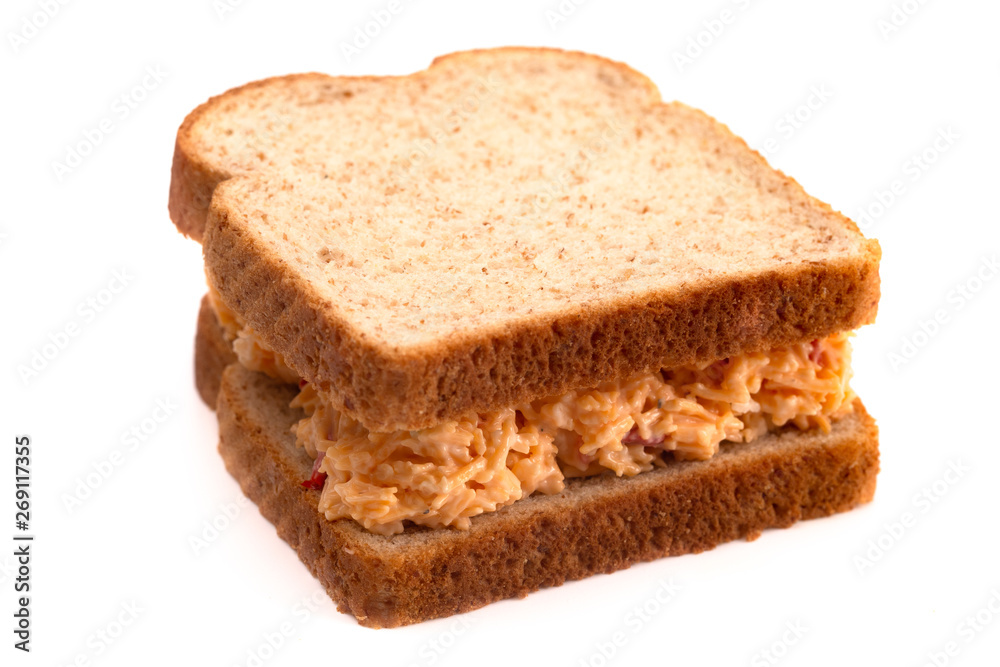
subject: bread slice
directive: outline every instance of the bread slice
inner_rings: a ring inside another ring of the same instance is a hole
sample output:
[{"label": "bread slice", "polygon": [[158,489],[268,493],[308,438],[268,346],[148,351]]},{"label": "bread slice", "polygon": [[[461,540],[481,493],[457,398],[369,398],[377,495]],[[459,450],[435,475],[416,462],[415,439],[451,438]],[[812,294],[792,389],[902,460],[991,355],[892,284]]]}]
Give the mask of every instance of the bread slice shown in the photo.
[{"label": "bread slice", "polygon": [[[235,176],[299,168],[336,174],[337,182],[346,183],[386,156],[396,159],[402,170],[419,181],[434,176],[412,166],[426,162],[440,148],[451,147],[446,135],[459,132],[477,116],[489,123],[506,120],[530,122],[538,116],[531,108],[549,96],[548,106],[573,107],[582,104],[597,104],[589,112],[595,120],[614,119],[660,101],[659,92],[649,79],[624,65],[594,55],[553,49],[517,47],[460,52],[437,58],[429,69],[406,76],[330,76],[318,73],[295,74],[252,82],[212,98],[190,113],[177,132],[168,207],[172,219],[182,233],[201,241],[213,192],[221,182]],[[596,84],[600,90],[587,91]]]},{"label": "bread slice", "polygon": [[832,432],[785,430],[745,444],[727,444],[709,461],[679,462],[630,478],[607,476],[568,480],[565,491],[554,496],[534,495],[494,512],[473,518],[470,530],[412,528],[392,537],[370,534],[352,520],[327,521],[316,509],[320,493],[299,484],[310,475],[311,462],[288,429],[303,414],[287,407],[296,390],[234,363],[225,370],[218,399],[219,449],[229,472],[329,593],[341,611],[353,614],[366,627],[393,627],[468,611],[505,598],[523,597],[536,590],[666,556],[702,552],[728,540],[756,538],[762,530],[848,510],[873,498],[879,463],[877,428],[858,400],[853,413],[835,422]]},{"label": "bread slice", "polygon": [[193,192],[213,193],[204,233],[206,271],[224,301],[303,377],[318,384],[337,407],[376,431],[423,428],[473,410],[483,411],[661,368],[717,359],[824,336],[873,321],[877,309],[879,245],[863,237],[852,222],[813,198],[709,116],[679,104],[664,104],[648,79],[621,64],[582,54],[540,49],[501,49],[457,54],[439,59],[427,70],[405,77],[351,78],[305,75],[261,81],[214,98],[191,114],[178,132],[171,211],[182,230],[198,236],[202,219],[192,211]]},{"label": "bread slice", "polygon": [[203,401],[214,410],[223,371],[229,365],[237,362],[237,358],[213,309],[207,295],[201,299],[197,320],[195,339],[194,370],[196,388]]}]

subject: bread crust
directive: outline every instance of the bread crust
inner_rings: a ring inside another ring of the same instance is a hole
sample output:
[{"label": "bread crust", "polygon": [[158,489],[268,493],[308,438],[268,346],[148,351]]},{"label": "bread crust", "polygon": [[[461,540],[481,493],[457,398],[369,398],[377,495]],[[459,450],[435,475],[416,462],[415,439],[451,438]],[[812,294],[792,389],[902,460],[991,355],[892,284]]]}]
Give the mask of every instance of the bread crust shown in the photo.
[{"label": "bread crust", "polygon": [[854,413],[837,421],[830,434],[789,430],[743,445],[725,445],[710,461],[680,462],[631,478],[602,477],[570,480],[564,492],[550,496],[535,495],[495,512],[475,517],[469,531],[409,527],[401,534],[388,537],[371,534],[351,520],[328,521],[317,511],[319,492],[302,488],[301,481],[309,476],[311,463],[288,429],[302,414],[287,407],[296,389],[234,364],[225,370],[219,395],[220,452],[229,472],[329,593],[340,611],[352,614],[367,627],[393,627],[469,611],[501,599],[522,597],[539,589],[663,557],[704,551],[729,540],[756,538],[763,530],[845,511],[873,498],[879,464],[877,426],[857,400]]},{"label": "bread crust", "polygon": [[196,389],[204,402],[214,410],[223,372],[227,366],[238,361],[230,343],[226,340],[225,333],[206,295],[201,299],[197,320],[194,357],[194,372]]},{"label": "bread crust", "polygon": [[877,246],[869,248],[861,260],[822,264],[793,264],[738,281],[712,281],[684,291],[655,294],[543,319],[526,320],[520,327],[453,338],[432,349],[398,351],[374,343],[342,323],[332,306],[312,297],[307,287],[289,278],[286,264],[258,251],[238,226],[229,224],[227,211],[213,209],[212,240],[204,246],[206,263],[225,302],[255,326],[256,331],[304,377],[320,386],[335,406],[375,431],[420,429],[476,411],[488,411],[636,374],[728,357],[823,337],[874,322],[880,293]]}]

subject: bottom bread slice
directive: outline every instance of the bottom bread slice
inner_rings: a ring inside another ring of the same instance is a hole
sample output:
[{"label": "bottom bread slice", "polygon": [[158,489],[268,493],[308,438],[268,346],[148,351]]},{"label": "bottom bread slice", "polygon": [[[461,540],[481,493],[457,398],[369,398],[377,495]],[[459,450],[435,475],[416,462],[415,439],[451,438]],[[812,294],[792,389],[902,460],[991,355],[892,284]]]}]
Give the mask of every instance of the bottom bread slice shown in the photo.
[{"label": "bottom bread slice", "polygon": [[195,385],[202,400],[214,410],[223,371],[228,365],[238,362],[230,342],[226,340],[224,330],[210,304],[208,294],[201,299],[197,320],[195,343],[195,361],[194,365]]},{"label": "bottom bread slice", "polygon": [[390,537],[371,534],[351,520],[328,521],[318,512],[319,491],[302,488],[301,482],[309,476],[312,461],[296,444],[290,428],[303,413],[287,407],[296,389],[234,363],[225,369],[218,394],[219,450],[229,472],[321,583],[342,612],[352,613],[363,626],[392,627],[468,611],[502,599],[522,597],[536,590],[666,556],[699,552],[738,538],[754,539],[765,529],[844,511],[873,498],[879,463],[877,428],[859,400],[853,413],[835,422],[831,433],[787,429],[746,444],[724,444],[718,454],[708,461],[680,462],[630,478],[606,476],[569,480],[563,493],[530,496],[500,510],[473,518],[470,530],[411,528]]}]

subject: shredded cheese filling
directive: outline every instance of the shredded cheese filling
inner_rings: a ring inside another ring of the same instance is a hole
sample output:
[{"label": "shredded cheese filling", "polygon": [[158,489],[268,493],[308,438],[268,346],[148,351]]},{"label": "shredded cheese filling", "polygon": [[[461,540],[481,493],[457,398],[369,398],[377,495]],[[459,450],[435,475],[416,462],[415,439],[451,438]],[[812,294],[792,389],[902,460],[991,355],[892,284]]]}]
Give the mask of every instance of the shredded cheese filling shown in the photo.
[{"label": "shredded cheese filling", "polygon": [[[324,453],[318,469],[327,474],[318,505],[328,520],[350,517],[372,532],[389,535],[402,532],[405,520],[423,526],[468,529],[470,517],[496,510],[533,493],[557,494],[564,488],[564,479],[607,473],[632,476],[665,464],[667,454],[676,459],[708,459],[716,453],[722,441],[746,442],[786,424],[829,431],[832,420],[851,411],[849,332],[819,340],[643,375],[487,413],[475,413],[422,430],[374,433],[335,407],[307,383],[291,403],[308,415],[293,427],[299,445],[315,460]],[[216,297],[211,301],[242,365],[292,383],[299,377]]]}]

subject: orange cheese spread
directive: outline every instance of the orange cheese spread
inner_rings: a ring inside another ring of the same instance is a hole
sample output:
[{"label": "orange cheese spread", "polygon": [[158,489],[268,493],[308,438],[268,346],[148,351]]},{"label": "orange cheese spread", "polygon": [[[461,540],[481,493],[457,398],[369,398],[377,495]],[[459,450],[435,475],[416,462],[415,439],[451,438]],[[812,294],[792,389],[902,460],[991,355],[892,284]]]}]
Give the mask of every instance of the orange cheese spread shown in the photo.
[{"label": "orange cheese spread", "polygon": [[[827,338],[701,364],[650,373],[484,413],[469,413],[460,419],[413,431],[372,432],[330,403],[307,382],[290,405],[304,409],[306,416],[293,427],[299,445],[317,461],[317,472],[326,474],[318,507],[329,520],[350,517],[375,534],[401,533],[405,521],[432,527],[450,526],[467,530],[471,517],[495,510],[534,493],[559,493],[566,478],[608,473],[631,476],[665,465],[666,459],[708,459],[717,452],[721,441],[746,442],[786,424],[829,431],[831,420],[851,410],[849,332]],[[291,383],[299,376],[214,296],[213,303],[241,364]]]}]

